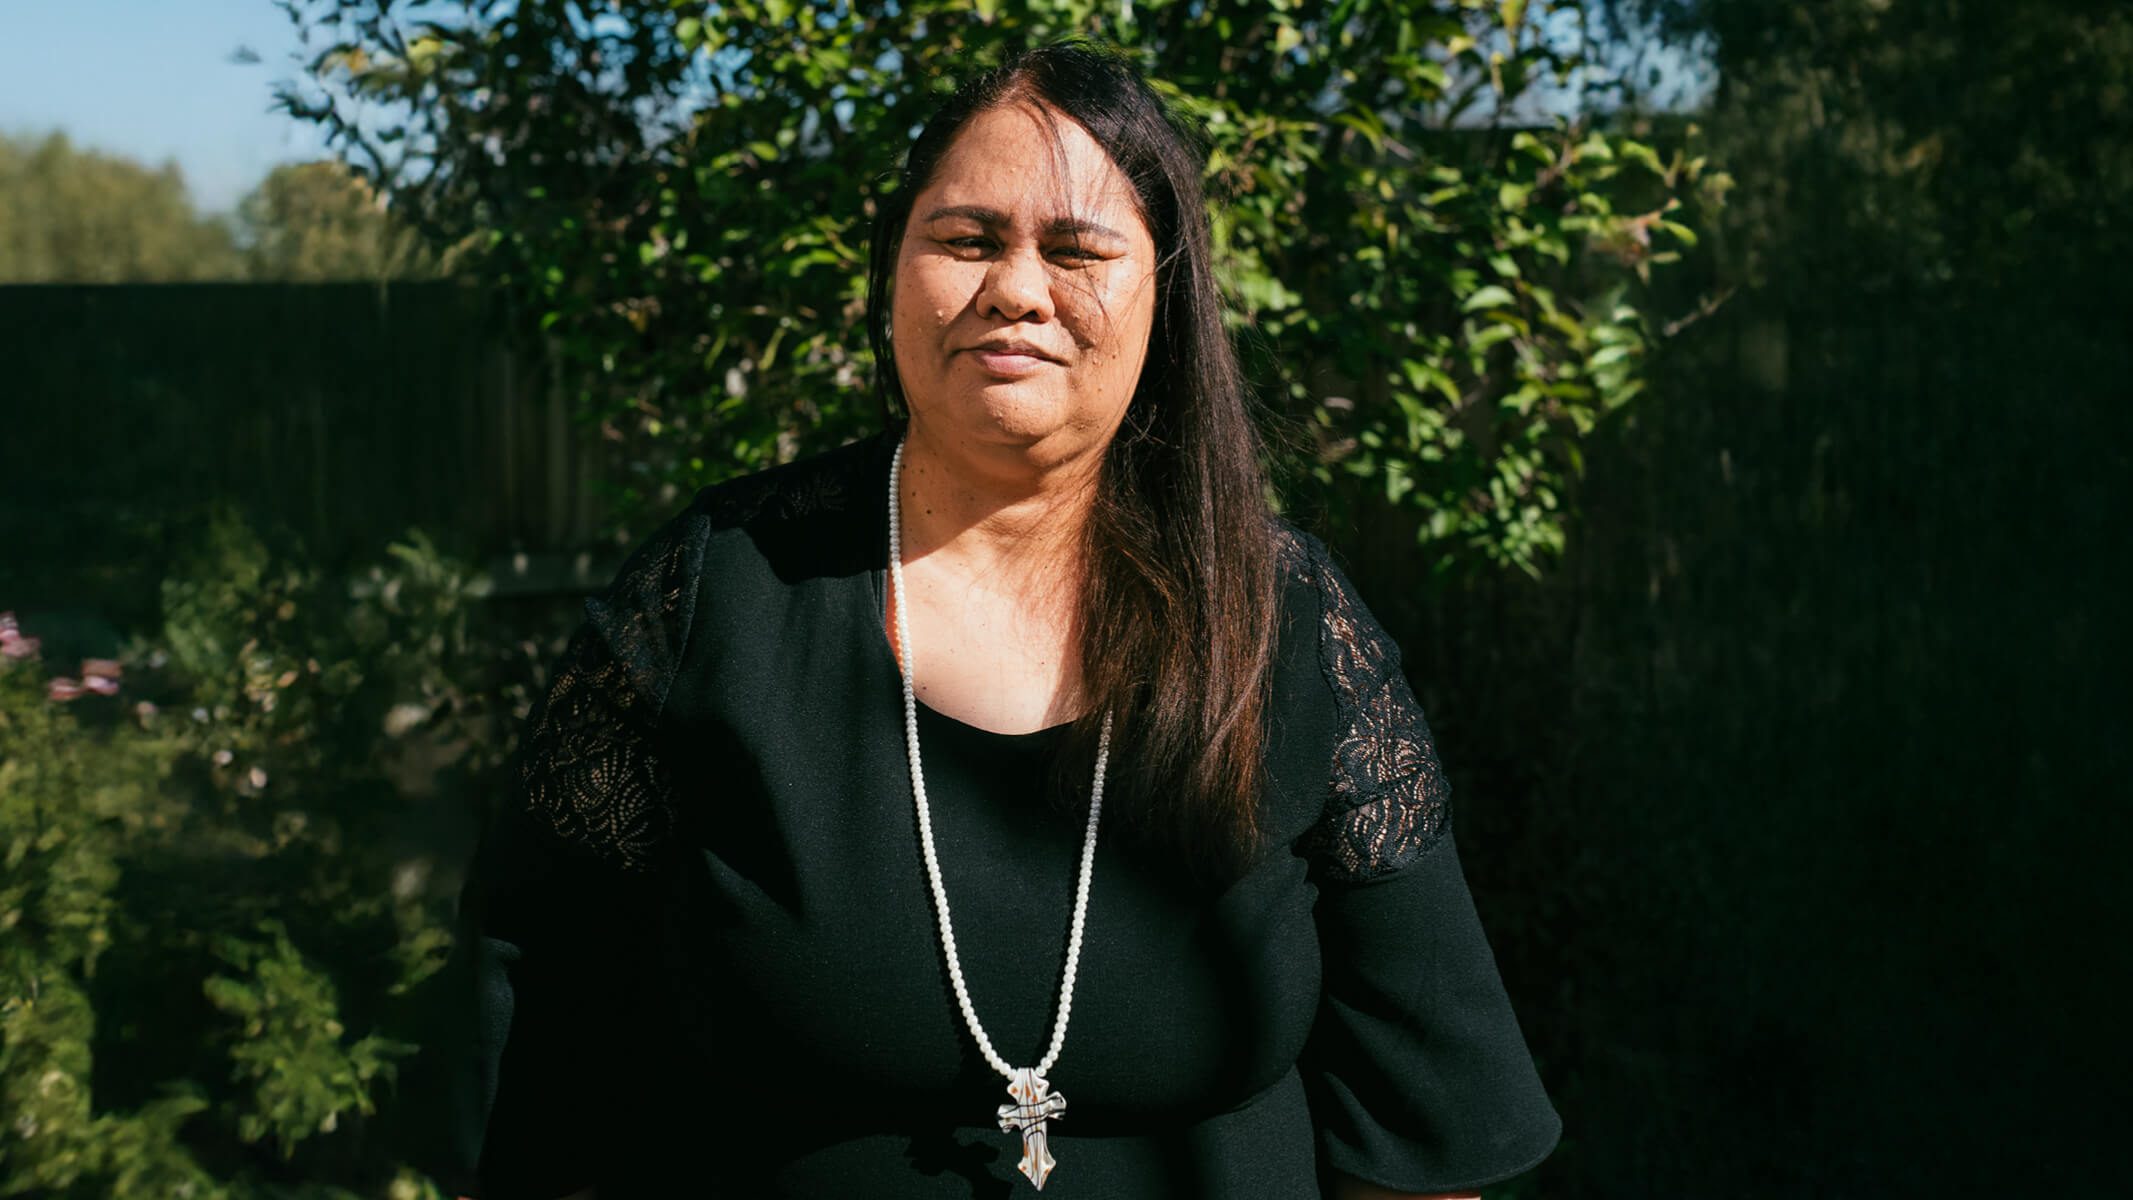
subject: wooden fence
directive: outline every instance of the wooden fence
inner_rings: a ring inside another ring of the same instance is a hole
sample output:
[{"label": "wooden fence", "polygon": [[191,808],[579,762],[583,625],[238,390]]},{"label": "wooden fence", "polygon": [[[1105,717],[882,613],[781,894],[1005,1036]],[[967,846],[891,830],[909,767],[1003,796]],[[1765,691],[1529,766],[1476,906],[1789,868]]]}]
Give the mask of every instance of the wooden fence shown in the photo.
[{"label": "wooden fence", "polygon": [[498,564],[497,585],[503,592],[583,589],[613,566],[590,541],[601,515],[593,484],[598,467],[570,426],[570,404],[540,347],[516,349],[488,293],[450,282],[384,284],[0,285],[0,607],[78,604],[117,563],[137,563],[158,547],[126,544],[124,529],[153,529],[155,517],[219,497],[295,534],[322,564],[375,559],[388,542],[416,526],[450,541],[447,551]]}]

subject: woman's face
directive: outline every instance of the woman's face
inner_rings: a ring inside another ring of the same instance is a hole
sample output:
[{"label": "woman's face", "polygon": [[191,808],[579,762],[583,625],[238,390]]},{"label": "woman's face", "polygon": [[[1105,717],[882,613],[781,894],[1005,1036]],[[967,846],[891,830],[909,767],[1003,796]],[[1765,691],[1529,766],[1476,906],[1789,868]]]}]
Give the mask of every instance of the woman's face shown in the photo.
[{"label": "woman's face", "polygon": [[[1155,248],[1126,178],[1082,126],[1054,110],[1067,168],[1063,176],[1039,118],[1018,105],[983,112],[964,126],[942,158],[931,183],[916,196],[903,236],[892,289],[892,339],[896,368],[915,428],[970,449],[1013,448],[1040,465],[1064,461],[1109,443],[1130,404],[1146,357],[1154,313]],[[996,337],[1027,343],[1035,354],[996,354],[978,347]]]}]

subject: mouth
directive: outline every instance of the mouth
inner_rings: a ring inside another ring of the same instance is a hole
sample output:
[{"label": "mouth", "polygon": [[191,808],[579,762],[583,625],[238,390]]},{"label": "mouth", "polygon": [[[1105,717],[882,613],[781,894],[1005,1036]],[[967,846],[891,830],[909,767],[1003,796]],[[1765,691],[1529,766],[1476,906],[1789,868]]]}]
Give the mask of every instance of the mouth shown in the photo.
[{"label": "mouth", "polygon": [[1033,373],[1043,367],[1058,365],[1050,360],[1031,353],[980,347],[969,351],[981,367],[991,373],[1007,377],[1017,377]]}]

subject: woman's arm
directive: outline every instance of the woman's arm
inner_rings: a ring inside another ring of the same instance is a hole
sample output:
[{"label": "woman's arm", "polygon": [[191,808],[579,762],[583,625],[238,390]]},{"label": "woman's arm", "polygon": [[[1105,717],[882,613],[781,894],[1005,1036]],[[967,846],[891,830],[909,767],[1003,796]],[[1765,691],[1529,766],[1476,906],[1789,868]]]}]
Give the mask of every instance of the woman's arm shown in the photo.
[{"label": "woman's arm", "polygon": [[1336,1170],[1332,1174],[1335,1183],[1332,1200],[1480,1200],[1479,1192],[1445,1193],[1431,1194],[1396,1192]]},{"label": "woman's arm", "polygon": [[[1376,620],[1322,542],[1298,531],[1320,600],[1319,661],[1338,718],[1324,813],[1299,844],[1320,884],[1313,909],[1323,968],[1322,998],[1309,1041],[1300,1061],[1330,1195],[1343,1200],[1473,1200],[1485,1185],[1534,1169],[1556,1145],[1562,1128],[1524,1041],[1458,859],[1450,786],[1425,717],[1404,672],[1398,645]],[[1342,1173],[1343,1167],[1409,1183],[1397,1189]]]}]

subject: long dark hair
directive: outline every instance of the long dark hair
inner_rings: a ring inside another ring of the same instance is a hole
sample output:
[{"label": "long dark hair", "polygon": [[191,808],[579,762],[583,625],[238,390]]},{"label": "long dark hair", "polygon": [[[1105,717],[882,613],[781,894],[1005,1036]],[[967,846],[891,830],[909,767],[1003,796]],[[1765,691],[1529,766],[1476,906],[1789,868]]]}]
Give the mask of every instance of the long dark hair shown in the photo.
[{"label": "long dark hair", "polygon": [[950,143],[969,120],[996,107],[1023,103],[1044,123],[1063,158],[1052,109],[1082,125],[1128,179],[1157,251],[1156,302],[1148,355],[1125,418],[1107,450],[1085,538],[1079,651],[1089,709],[1070,730],[1051,783],[1055,802],[1085,791],[1105,710],[1115,715],[1107,792],[1135,798],[1105,812],[1105,828],[1180,864],[1200,882],[1234,881],[1260,850],[1264,740],[1274,652],[1275,570],[1261,436],[1235,350],[1223,321],[1202,183],[1206,143],[1189,119],[1173,111],[1117,50],[1077,37],[1020,51],[966,80],[927,122],[908,154],[896,187],[876,203],[865,319],[876,363],[874,383],[886,424],[908,417],[888,327],[891,282],[914,197],[928,185]]}]

